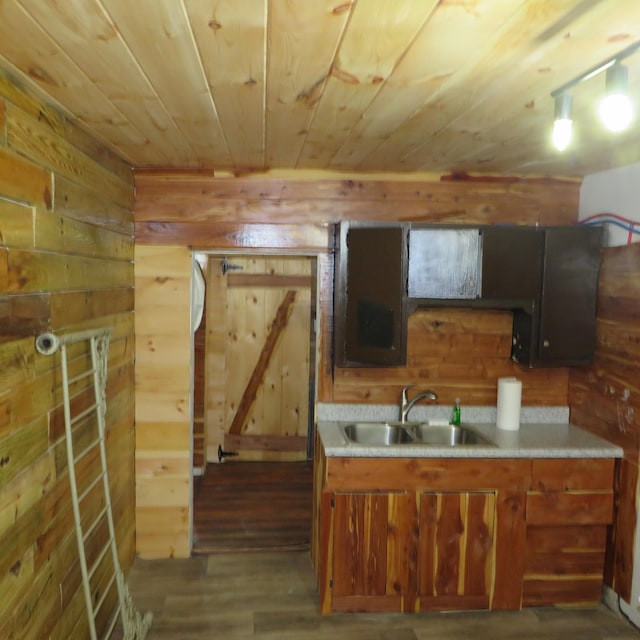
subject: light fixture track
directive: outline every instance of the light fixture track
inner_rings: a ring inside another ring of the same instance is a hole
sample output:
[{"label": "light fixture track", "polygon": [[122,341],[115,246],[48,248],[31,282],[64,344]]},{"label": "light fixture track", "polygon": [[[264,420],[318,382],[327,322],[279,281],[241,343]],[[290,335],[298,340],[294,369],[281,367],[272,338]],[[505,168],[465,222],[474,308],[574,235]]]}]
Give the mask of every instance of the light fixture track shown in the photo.
[{"label": "light fixture track", "polygon": [[620,132],[626,129],[633,119],[633,107],[628,94],[628,68],[620,63],[640,48],[640,41],[636,41],[621,51],[600,63],[551,92],[551,97],[555,100],[554,117],[554,123],[551,140],[558,151],[564,151],[571,143],[573,122],[572,115],[572,99],[569,91],[577,85],[596,76],[602,72],[606,72],[606,93],[600,104],[599,110],[600,118],[607,129],[613,132]]},{"label": "light fixture track", "polygon": [[635,53],[640,47],[640,41],[636,41],[623,50],[600,63],[592,67],[585,72],[569,81],[563,85],[551,92],[551,97],[555,98],[577,85],[605,71],[614,65]]}]

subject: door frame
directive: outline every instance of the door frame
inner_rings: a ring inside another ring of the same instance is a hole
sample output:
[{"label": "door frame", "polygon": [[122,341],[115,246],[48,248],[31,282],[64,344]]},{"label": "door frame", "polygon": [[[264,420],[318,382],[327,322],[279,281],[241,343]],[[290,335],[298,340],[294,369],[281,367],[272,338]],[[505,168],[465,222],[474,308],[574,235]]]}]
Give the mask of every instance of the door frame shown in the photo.
[{"label": "door frame", "polygon": [[[212,249],[202,250],[191,248],[192,265],[191,286],[191,308],[190,319],[193,326],[194,303],[193,296],[193,269],[198,261],[198,256],[203,256],[221,258],[234,256],[255,257],[306,257],[315,261],[315,316],[310,324],[315,334],[313,341],[313,362],[310,366],[309,376],[313,373],[313,389],[309,388],[308,401],[307,460],[313,459],[314,453],[315,429],[315,419],[317,403],[318,380],[320,321],[320,271],[318,267],[322,256],[321,252],[282,251],[266,250],[220,250]],[[190,467],[189,550],[191,555],[193,549],[194,489],[193,477],[202,474],[202,470],[196,474],[193,464],[194,445],[195,365],[194,333],[192,330],[190,340],[190,346],[191,354],[189,402],[190,406],[190,440],[189,463]],[[205,468],[207,463],[205,451]]]}]

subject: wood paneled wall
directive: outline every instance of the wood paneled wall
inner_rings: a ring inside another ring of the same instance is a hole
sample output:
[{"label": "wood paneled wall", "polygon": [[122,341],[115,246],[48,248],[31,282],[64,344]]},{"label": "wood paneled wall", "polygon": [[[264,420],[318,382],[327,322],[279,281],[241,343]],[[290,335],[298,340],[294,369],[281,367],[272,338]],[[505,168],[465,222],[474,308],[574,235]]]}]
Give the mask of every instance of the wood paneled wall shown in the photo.
[{"label": "wood paneled wall", "polygon": [[67,468],[63,422],[60,418],[62,400],[59,354],[44,357],[35,352],[35,337],[44,330],[60,334],[92,328],[112,327],[107,395],[107,436],[108,466],[121,563],[126,572],[134,557],[134,421],[133,366],[134,351],[133,286],[133,182],[131,169],[92,139],[74,127],[62,114],[42,102],[7,76],[0,73],[0,638],[64,639],[89,637],[77,552]]},{"label": "wood paneled wall", "polygon": [[137,551],[144,558],[175,557],[188,557],[190,550],[191,442],[190,419],[191,409],[190,387],[191,383],[192,339],[190,319],[191,251],[185,247],[149,246],[136,245],[135,257],[136,317],[135,413],[136,419],[136,517]]},{"label": "wood paneled wall", "polygon": [[[340,220],[409,220],[456,223],[569,224],[577,221],[579,186],[576,182],[506,179],[440,180],[431,176],[389,176],[349,179],[303,174],[284,178],[264,176],[216,178],[204,172],[136,171],[136,248],[138,259],[157,248],[160,252],[154,266],[145,267],[147,283],[153,283],[156,302],[152,303],[141,288],[137,293],[137,310],[144,296],[151,317],[161,324],[170,297],[161,293],[172,282],[161,255],[171,264],[171,248],[276,253],[294,252],[318,255],[320,333],[317,387],[318,398],[325,402],[396,403],[403,384],[416,383],[432,386],[440,393],[440,403],[450,404],[457,395],[466,404],[495,405],[497,377],[517,374],[524,379],[524,401],[528,404],[567,405],[567,369],[529,370],[514,366],[508,359],[512,325],[509,314],[483,311],[433,310],[414,314],[410,321],[409,366],[396,369],[333,370],[332,359],[333,270],[331,224]],[[177,396],[173,394],[168,407],[163,384],[154,385],[153,369],[136,368],[136,404],[167,411],[137,428],[148,434],[144,446],[138,436],[139,507],[138,512],[138,550],[145,555],[180,555],[188,551],[189,500],[183,475],[190,444],[185,410],[176,415]],[[161,339],[153,342],[153,361],[168,362],[189,352],[184,338],[189,320],[175,315]],[[143,472],[140,462],[151,451],[179,452],[179,473],[175,465],[154,469],[163,456],[152,453],[153,465]],[[172,388],[185,398],[189,378],[183,363],[171,373]],[[170,483],[181,482],[180,490],[161,491],[162,477],[175,473]],[[140,499],[153,494],[146,521]],[[149,344],[146,334],[137,334],[140,352]],[[184,282],[178,299],[188,291]],[[143,529],[153,534],[154,542],[144,534]],[[143,485],[150,491],[140,494]]]},{"label": "wood paneled wall", "polygon": [[620,461],[617,471],[616,518],[610,541],[606,570],[607,583],[629,603],[634,555],[634,536],[637,518],[637,499],[640,473],[640,244],[604,249],[599,286],[596,360],[591,367],[571,369],[569,381],[569,403],[572,420],[622,447],[624,451],[624,459]]},{"label": "wood paneled wall", "polygon": [[[498,178],[440,179],[434,176],[394,175],[339,179],[301,172],[299,176],[293,172],[286,178],[255,176],[235,178],[217,178],[206,174],[137,170],[136,175],[136,242],[171,244],[186,240],[195,246],[217,248],[224,238],[229,242],[228,228],[258,225],[292,225],[294,233],[270,238],[278,246],[297,247],[310,237],[310,229],[343,220],[404,220],[432,222],[492,224],[497,223],[554,225],[574,223],[577,219],[580,183],[572,181]],[[246,241],[249,248],[252,234],[235,236],[235,242]]]},{"label": "wood paneled wall", "polygon": [[215,178],[207,174],[153,171],[136,171],[136,242],[140,244],[171,244],[206,249],[229,249],[281,251],[305,251],[319,254],[321,336],[319,342],[318,398],[325,402],[396,403],[403,384],[431,385],[440,394],[439,403],[450,404],[459,396],[464,404],[492,405],[496,402],[498,376],[516,375],[524,379],[523,402],[533,405],[567,405],[567,369],[526,369],[510,362],[511,314],[491,311],[430,310],[417,312],[410,318],[408,367],[389,369],[333,369],[331,351],[333,282],[330,225],[341,220],[408,220],[449,223],[554,225],[576,223],[580,184],[568,181],[501,179],[438,180],[432,176],[388,176],[353,179],[341,179],[318,176]]},{"label": "wood paneled wall", "polygon": [[408,359],[406,366],[389,368],[336,368],[334,372],[332,401],[340,403],[361,403],[398,404],[403,386],[413,384],[435,391],[439,395],[436,404],[453,406],[456,398],[461,399],[463,420],[465,405],[495,406],[497,402],[497,382],[500,377],[516,376],[523,381],[522,404],[530,406],[567,406],[568,368],[544,368],[530,369],[510,361],[512,333],[512,313],[507,311],[435,308],[418,310],[409,316],[407,341]]}]

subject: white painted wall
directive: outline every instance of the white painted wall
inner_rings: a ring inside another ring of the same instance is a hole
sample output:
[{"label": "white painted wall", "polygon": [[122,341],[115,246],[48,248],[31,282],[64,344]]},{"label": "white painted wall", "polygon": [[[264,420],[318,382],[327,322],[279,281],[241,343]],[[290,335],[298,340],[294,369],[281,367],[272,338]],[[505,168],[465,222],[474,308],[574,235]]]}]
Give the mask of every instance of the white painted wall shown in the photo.
[{"label": "white painted wall", "polygon": [[[612,213],[637,222],[640,231],[640,163],[624,167],[586,176],[580,189],[579,219],[582,220],[592,215],[602,213]],[[628,240],[628,232],[623,229],[611,224],[606,224],[605,242],[607,246],[617,246],[627,244]],[[640,242],[640,235],[633,233],[633,242]]]}]

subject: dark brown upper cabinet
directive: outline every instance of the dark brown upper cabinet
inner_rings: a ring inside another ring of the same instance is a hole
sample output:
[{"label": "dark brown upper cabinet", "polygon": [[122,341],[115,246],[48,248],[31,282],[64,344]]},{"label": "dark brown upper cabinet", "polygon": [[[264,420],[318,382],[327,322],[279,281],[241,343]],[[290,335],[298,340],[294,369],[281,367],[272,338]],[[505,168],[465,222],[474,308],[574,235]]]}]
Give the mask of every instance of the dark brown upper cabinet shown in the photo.
[{"label": "dark brown upper cabinet", "polygon": [[344,223],[338,226],[336,242],[334,317],[334,361],[337,366],[379,366],[402,365],[406,363],[408,233],[408,225],[394,224]]},{"label": "dark brown upper cabinet", "polygon": [[581,225],[566,227],[483,226],[479,228],[423,225],[389,224],[343,223],[338,228],[336,261],[334,334],[335,342],[335,362],[337,366],[384,366],[405,364],[407,315],[415,308],[437,306],[508,309],[513,312],[512,360],[527,366],[566,366],[587,364],[592,360],[595,347],[596,303],[602,234],[601,228]]}]

